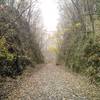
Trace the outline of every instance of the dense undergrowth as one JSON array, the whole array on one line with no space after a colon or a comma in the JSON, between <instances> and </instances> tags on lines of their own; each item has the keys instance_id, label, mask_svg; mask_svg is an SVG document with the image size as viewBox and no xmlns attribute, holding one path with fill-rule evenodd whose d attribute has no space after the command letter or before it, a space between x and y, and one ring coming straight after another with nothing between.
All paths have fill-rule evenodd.
<instances>
[{"instance_id":1,"label":"dense undergrowth","mask_svg":"<svg viewBox=\"0 0 100 100\"><path fill-rule=\"evenodd\" d=\"M42 63L43 61L43 56L39 47L39 44L35 41L35 37L33 32L31 30L29 24L26 19L22 16L21 17L19 11L14 8L13 9L10 7L4 4L5 5L0 5L0 75L5 76L13 76L11 77L21 74L26 67L26 66L30 65L31 66L35 66L36 63ZM4 9L1 9L2 8Z\"/></svg>"},{"instance_id":2,"label":"dense undergrowth","mask_svg":"<svg viewBox=\"0 0 100 100\"><path fill-rule=\"evenodd\" d=\"M63 11L60 7L61 13L61 22L59 22L59 24L58 33L62 33L64 34L60 36L61 38L62 39L58 38L61 40L60 46L58 45L59 52L58 53L58 62L62 62L65 63L65 66L75 72L83 74L89 77L92 83L99 83L100 81L100 23L100 15L99 17L100 11L100 2L99 0L93 1L95 0L71 0L72 2L68 4L67 3L65 0L63 0L62 5L60 5L63 9ZM67 12L69 13L66 13Z\"/></svg>"},{"instance_id":3,"label":"dense undergrowth","mask_svg":"<svg viewBox=\"0 0 100 100\"><path fill-rule=\"evenodd\" d=\"M65 66L75 72L83 74L89 77L91 82L93 83L97 83L100 82L100 41L96 41L95 44L92 39L82 40L81 39L80 43L78 39L77 41L77 37L75 40L72 40L72 37L69 37L66 39L68 43L69 44L65 43L65 44L67 48L63 49L60 49L59 57L58 58L58 62L62 62L61 61L65 63Z\"/></svg>"}]
</instances>

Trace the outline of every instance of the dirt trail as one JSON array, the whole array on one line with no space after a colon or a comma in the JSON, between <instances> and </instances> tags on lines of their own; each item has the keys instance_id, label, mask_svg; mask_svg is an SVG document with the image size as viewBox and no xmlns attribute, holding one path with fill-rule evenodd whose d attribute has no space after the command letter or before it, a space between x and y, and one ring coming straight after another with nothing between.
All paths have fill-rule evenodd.
<instances>
[{"instance_id":1,"label":"dirt trail","mask_svg":"<svg viewBox=\"0 0 100 100\"><path fill-rule=\"evenodd\" d=\"M91 99L91 96L94 96L92 91L91 84L90 86L85 78L66 71L65 70L63 66L57 66L53 64L48 64L46 65L41 65L35 68L33 73L31 69L28 73L27 71L28 74L26 74L27 77L23 78L20 84L9 96L7 100L100 100L98 99ZM90 93L90 90L92 94L88 94Z\"/></svg>"}]
</instances>

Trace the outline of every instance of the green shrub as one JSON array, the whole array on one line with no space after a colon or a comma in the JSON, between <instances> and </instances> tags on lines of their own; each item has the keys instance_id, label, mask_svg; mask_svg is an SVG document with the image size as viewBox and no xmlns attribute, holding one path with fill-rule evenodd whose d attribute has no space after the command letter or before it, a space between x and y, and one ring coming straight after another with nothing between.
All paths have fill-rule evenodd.
<instances>
[{"instance_id":1,"label":"green shrub","mask_svg":"<svg viewBox=\"0 0 100 100\"><path fill-rule=\"evenodd\" d=\"M0 74L3 75L9 76L18 75L16 74L22 73L22 72L25 68L25 66L31 64L30 58L29 60L27 57L21 56L18 55L17 52L13 51L12 53L12 51L14 48L13 47L10 47L10 49L12 48L12 50L11 50L10 50L9 51L9 45L4 37L0 39ZM8 45L8 49L7 47Z\"/></svg>"},{"instance_id":2,"label":"green shrub","mask_svg":"<svg viewBox=\"0 0 100 100\"><path fill-rule=\"evenodd\" d=\"M94 78L99 80L100 76L99 78L100 70L100 43L98 42L94 44L90 42L85 49L84 53L85 55L86 60L87 58L87 72L90 77Z\"/></svg>"}]
</instances>

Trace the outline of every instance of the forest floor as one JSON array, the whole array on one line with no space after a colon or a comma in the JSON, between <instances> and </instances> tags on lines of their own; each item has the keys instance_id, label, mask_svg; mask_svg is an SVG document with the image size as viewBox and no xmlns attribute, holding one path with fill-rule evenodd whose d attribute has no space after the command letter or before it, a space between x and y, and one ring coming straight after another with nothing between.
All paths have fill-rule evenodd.
<instances>
[{"instance_id":1,"label":"forest floor","mask_svg":"<svg viewBox=\"0 0 100 100\"><path fill-rule=\"evenodd\" d=\"M31 68L31 67L25 71L23 75L18 78L15 83L18 84L14 86L12 85L15 88L11 90L13 91L11 92L9 92L8 97L7 95L6 99L0 99L1 100L100 100L100 94L99 90L95 85L91 85L86 78L74 73L66 71L65 68L65 67L58 65L60 66L58 66L54 64L45 64L41 65L37 65L35 68Z\"/></svg>"}]
</instances>

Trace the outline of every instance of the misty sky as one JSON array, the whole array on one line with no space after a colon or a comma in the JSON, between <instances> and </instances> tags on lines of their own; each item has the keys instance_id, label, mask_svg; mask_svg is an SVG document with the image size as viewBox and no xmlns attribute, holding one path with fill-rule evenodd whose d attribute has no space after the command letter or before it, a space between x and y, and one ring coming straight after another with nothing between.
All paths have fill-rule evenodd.
<instances>
[{"instance_id":1,"label":"misty sky","mask_svg":"<svg viewBox=\"0 0 100 100\"><path fill-rule=\"evenodd\" d=\"M55 31L56 29L56 28L58 21L59 14L58 13L57 4L57 0L41 0L41 4L40 4L43 18L45 29L46 27L47 31Z\"/></svg>"}]
</instances>

